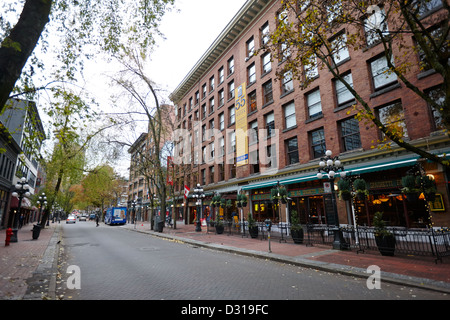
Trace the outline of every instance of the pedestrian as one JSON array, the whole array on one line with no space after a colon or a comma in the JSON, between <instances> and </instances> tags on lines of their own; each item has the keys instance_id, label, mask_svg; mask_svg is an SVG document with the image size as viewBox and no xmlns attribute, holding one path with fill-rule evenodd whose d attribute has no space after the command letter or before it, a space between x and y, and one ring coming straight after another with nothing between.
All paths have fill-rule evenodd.
<instances>
[{"instance_id":1,"label":"pedestrian","mask_svg":"<svg viewBox=\"0 0 450 320\"><path fill-rule=\"evenodd\" d=\"M100 215L96 214L96 227L100 226L99 225L99 216Z\"/></svg>"}]
</instances>

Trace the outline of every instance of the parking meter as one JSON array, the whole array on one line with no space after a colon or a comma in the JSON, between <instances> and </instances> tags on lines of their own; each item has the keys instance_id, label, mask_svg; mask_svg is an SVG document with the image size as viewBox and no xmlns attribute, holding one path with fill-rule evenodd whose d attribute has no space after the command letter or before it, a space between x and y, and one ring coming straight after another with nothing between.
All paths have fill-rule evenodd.
<instances>
[{"instance_id":1,"label":"parking meter","mask_svg":"<svg viewBox=\"0 0 450 320\"><path fill-rule=\"evenodd\" d=\"M267 219L266 218L265 223L268 233L268 239L269 249L269 253L271 253L271 243L270 234L272 223L273 222L269 219Z\"/></svg>"},{"instance_id":2,"label":"parking meter","mask_svg":"<svg viewBox=\"0 0 450 320\"><path fill-rule=\"evenodd\" d=\"M271 230L272 221L270 219L266 219L265 222L266 227L269 233Z\"/></svg>"}]
</instances>

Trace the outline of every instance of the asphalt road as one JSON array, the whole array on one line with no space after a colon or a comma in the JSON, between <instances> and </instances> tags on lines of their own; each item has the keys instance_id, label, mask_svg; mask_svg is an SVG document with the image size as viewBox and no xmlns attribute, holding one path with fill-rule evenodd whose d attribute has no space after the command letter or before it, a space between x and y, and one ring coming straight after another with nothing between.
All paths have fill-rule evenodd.
<instances>
[{"instance_id":1,"label":"asphalt road","mask_svg":"<svg viewBox=\"0 0 450 320\"><path fill-rule=\"evenodd\" d=\"M221 252L163 239L132 231L116 226L108 226L101 223L99 227L95 227L95 222L85 221L63 226L62 251L59 269L61 275L57 284L57 294L61 300L190 300L196 301L213 300L251 300L255 301L268 300L323 300L327 299L340 300L449 300L448 296L441 293L389 284L381 283L381 289L369 289L365 279L356 278L330 273L259 259Z\"/></svg>"}]
</instances>

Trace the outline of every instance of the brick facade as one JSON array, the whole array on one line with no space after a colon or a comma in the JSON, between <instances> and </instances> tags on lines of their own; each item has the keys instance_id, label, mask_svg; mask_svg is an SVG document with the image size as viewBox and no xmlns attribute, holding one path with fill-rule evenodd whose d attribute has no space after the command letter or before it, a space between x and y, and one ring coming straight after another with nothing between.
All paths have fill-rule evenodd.
<instances>
[{"instance_id":1,"label":"brick facade","mask_svg":"<svg viewBox=\"0 0 450 320\"><path fill-rule=\"evenodd\" d=\"M248 43L253 39L256 50L260 47L263 40L262 30L268 24L271 32L276 29L276 17L280 9L280 3L276 1L248 1L230 24L245 25L237 36L233 36L233 29L225 29L213 45L212 49L218 49L220 54L205 55L194 68L197 72L191 72L171 96L177 109L177 128L187 130L192 136L192 150L195 150L195 131L198 130L199 140L198 146L200 163L185 166L182 173L180 168L176 169L175 190L182 194L184 185L193 186L197 183L203 185L206 191L223 193L233 199L242 186L257 184L272 178L272 182L278 179L315 173L319 160L312 150L312 133L323 128L326 148L341 156L344 164L361 166L370 161L380 159L395 161L399 157L409 153L394 147L390 152L376 150L377 141L381 136L379 130L370 123L359 122L360 147L348 152L344 149L341 131L342 120L352 119L356 112L352 107L352 103L338 105L333 76L325 69L320 70L318 78L306 89L300 89L297 79L293 81L293 90L283 93L282 89L283 81L276 76L279 61L272 61L270 71L264 72L264 61L262 55L248 57ZM270 178L261 173L262 164L257 171L251 164L237 167L235 177L232 178L233 164L226 164L222 180L220 176L220 167L218 163L201 164L201 150L205 149L208 154L210 142L215 142L214 152L217 160L220 146L217 135L202 141L202 127L209 129L212 120L216 129L220 128L220 115L224 113L224 129L235 129L235 123L230 123L230 109L234 108L235 100L229 96L228 89L233 82L235 89L245 81L247 97L256 91L256 111L249 109L247 118L250 127L255 120L259 129L266 128L265 115L274 112L275 129L279 129L279 136L267 139L272 143L276 143L278 148L278 173ZM432 148L450 145L448 138L437 133L430 107L399 80L380 90L375 91L371 71L371 63L383 54L383 47L379 45L367 49L349 52L349 58L338 67L343 72L348 71L352 76L354 87L374 110L401 101L408 137L413 142L427 141ZM408 78L422 89L432 88L442 82L441 77L434 73L425 74L417 68L419 56L412 52L407 58L415 65L410 71ZM312 118L308 115L307 95L320 89L321 114ZM298 162L289 165L287 144L290 138L297 138L298 153ZM284 107L293 102L295 106L295 126L286 129ZM444 188L447 177L441 168L435 166L440 190L445 196L445 203L448 208L447 192ZM264 103L265 96L264 87L268 82L272 83L272 102ZM254 64L256 72L255 82L249 84L249 69ZM295 184L294 188L301 189L315 186L314 181L304 185ZM345 208L340 208L340 217L347 223ZM257 188L244 187L247 193L251 196ZM248 8L258 11L249 18L246 12ZM229 60L233 60L234 72L229 73ZM210 112L210 100L214 98L214 111ZM256 148L250 144L250 150L260 150L262 140ZM445 217L439 220L448 225L450 219ZM220 94L223 89L224 103L220 104ZM220 70L224 70L223 81L220 81ZM224 39L235 37L225 45ZM229 143L228 136L224 134L225 144ZM255 207L250 206L245 210L252 212ZM214 77L214 89L209 85ZM195 161L195 151L191 158ZM203 118L203 111L205 106L206 112ZM214 166L214 172L209 171Z\"/></svg>"}]
</instances>

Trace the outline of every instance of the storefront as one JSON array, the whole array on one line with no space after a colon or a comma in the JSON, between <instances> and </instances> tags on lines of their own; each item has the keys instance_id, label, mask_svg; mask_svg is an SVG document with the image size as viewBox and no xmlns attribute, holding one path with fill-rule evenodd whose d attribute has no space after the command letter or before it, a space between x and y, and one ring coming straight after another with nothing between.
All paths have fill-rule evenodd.
<instances>
[{"instance_id":1,"label":"storefront","mask_svg":"<svg viewBox=\"0 0 450 320\"><path fill-rule=\"evenodd\" d=\"M335 192L336 205L340 225L353 225L372 226L375 212L383 212L383 218L389 226L397 226L409 228L446 227L450 226L450 218L448 212L448 175L435 163L419 163L415 157L394 161L350 167L350 177L356 177L363 178L367 183L369 194L364 200L353 198L351 202L339 200L336 179L334 188ZM249 185L244 188L249 192L251 201L250 208L254 218L260 222L270 218L274 223L286 222L287 217L294 211L296 211L302 224L334 224L335 208L331 191L324 188L324 183L329 181L325 179L320 180L308 174L288 179L272 180L262 183ZM432 202L426 202L423 192L417 201L408 200L402 192L402 178L418 165L423 169L421 174L431 176L437 186L436 199ZM276 205L271 202L270 191L277 183L286 187L290 199L286 205Z\"/></svg>"}]
</instances>

